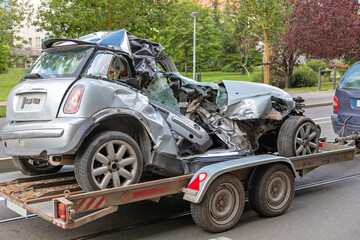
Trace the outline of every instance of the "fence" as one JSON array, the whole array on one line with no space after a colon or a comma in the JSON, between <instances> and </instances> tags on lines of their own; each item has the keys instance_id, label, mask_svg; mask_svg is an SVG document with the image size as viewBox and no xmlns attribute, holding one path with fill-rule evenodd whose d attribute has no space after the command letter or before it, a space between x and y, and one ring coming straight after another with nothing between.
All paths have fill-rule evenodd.
<instances>
[{"instance_id":1,"label":"fence","mask_svg":"<svg viewBox=\"0 0 360 240\"><path fill-rule=\"evenodd\" d=\"M319 69L318 78L318 91L321 91L321 86L324 85L333 85L333 89L335 89L337 85L337 72L344 72L348 70L344 69L337 69L337 67L334 67L333 70L323 70ZM332 71L334 74L332 78L332 83L329 83L325 82L325 83L321 81L321 77L323 73L330 73L329 76L330 78ZM324 79L326 80L325 76Z\"/></svg>"}]
</instances>

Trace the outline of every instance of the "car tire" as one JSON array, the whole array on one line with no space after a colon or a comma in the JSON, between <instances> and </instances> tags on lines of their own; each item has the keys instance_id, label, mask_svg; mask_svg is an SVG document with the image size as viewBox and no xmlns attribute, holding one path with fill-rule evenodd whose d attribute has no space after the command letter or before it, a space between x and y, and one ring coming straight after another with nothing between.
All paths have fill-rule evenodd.
<instances>
[{"instance_id":1,"label":"car tire","mask_svg":"<svg viewBox=\"0 0 360 240\"><path fill-rule=\"evenodd\" d=\"M288 166L281 164L272 164L268 165L260 166L256 168L251 177L249 183L249 190L248 192L249 202L253 210L257 212L260 216L267 217L274 217L283 214L289 207L294 197L295 191L295 178L293 173Z\"/></svg>"},{"instance_id":2,"label":"car tire","mask_svg":"<svg viewBox=\"0 0 360 240\"><path fill-rule=\"evenodd\" d=\"M234 227L238 222L243 212L245 201L245 193L244 188L240 180L232 174L224 174L213 181L205 193L204 197L200 203L190 203L191 214L194 221L198 226L209 232L216 233L228 230Z\"/></svg>"},{"instance_id":3,"label":"car tire","mask_svg":"<svg viewBox=\"0 0 360 240\"><path fill-rule=\"evenodd\" d=\"M88 192L108 188L124 186L130 185L138 182L141 176L143 164L142 154L138 145L133 138L121 132L113 131L106 131L97 134L84 143L82 148L77 152L75 160L75 176L79 184L83 190Z\"/></svg>"},{"instance_id":4,"label":"car tire","mask_svg":"<svg viewBox=\"0 0 360 240\"><path fill-rule=\"evenodd\" d=\"M278 137L277 144L278 152L280 156L289 157L306 155L318 152L319 144L319 131L315 123L309 118L301 116L294 116L287 119L282 125L279 132Z\"/></svg>"},{"instance_id":5,"label":"car tire","mask_svg":"<svg viewBox=\"0 0 360 240\"><path fill-rule=\"evenodd\" d=\"M48 162L44 160L33 159L28 157L23 157L14 156L12 159L13 163L17 169L26 175L32 176L35 175L40 175L54 173L58 172L63 166L62 165L58 166L53 166Z\"/></svg>"}]
</instances>

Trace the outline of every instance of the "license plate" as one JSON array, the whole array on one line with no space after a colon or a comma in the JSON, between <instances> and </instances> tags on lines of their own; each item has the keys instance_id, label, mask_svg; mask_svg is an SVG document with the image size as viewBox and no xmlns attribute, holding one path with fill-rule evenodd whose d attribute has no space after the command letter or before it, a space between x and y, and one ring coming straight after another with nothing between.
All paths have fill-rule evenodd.
<instances>
[{"instance_id":1,"label":"license plate","mask_svg":"<svg viewBox=\"0 0 360 240\"><path fill-rule=\"evenodd\" d=\"M9 202L6 198L5 201L5 206L24 217L28 217L27 210L15 204L10 201Z\"/></svg>"},{"instance_id":2,"label":"license plate","mask_svg":"<svg viewBox=\"0 0 360 240\"><path fill-rule=\"evenodd\" d=\"M28 94L24 94L18 95L16 107L16 111L19 112L34 112L41 111L44 105L46 98L46 93L26 93Z\"/></svg>"}]
</instances>

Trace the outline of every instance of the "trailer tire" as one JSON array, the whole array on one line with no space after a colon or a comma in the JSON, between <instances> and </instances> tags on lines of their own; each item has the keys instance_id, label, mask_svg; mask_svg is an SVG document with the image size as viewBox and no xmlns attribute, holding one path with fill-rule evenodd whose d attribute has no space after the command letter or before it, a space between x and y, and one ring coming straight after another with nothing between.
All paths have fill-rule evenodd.
<instances>
[{"instance_id":1,"label":"trailer tire","mask_svg":"<svg viewBox=\"0 0 360 240\"><path fill-rule=\"evenodd\" d=\"M191 203L190 206L191 214L194 221L198 226L209 232L216 233L228 230L235 226L241 217L244 208L245 198L245 193L243 185L238 178L231 174L224 174L214 180L209 187L203 199L199 204Z\"/></svg>"},{"instance_id":2,"label":"trailer tire","mask_svg":"<svg viewBox=\"0 0 360 240\"><path fill-rule=\"evenodd\" d=\"M95 135L84 143L82 148L77 153L75 159L75 176L82 189L87 192L114 187L125 186L137 183L141 177L143 164L142 154L138 145L135 140L126 134L116 131L105 131Z\"/></svg>"},{"instance_id":3,"label":"trailer tire","mask_svg":"<svg viewBox=\"0 0 360 240\"><path fill-rule=\"evenodd\" d=\"M278 163L268 165L260 166L255 169L250 179L249 184L249 189L248 194L251 207L260 215L264 217L272 217L280 215L284 213L289 207L293 199L295 191L295 178L293 173L288 166L284 164Z\"/></svg>"},{"instance_id":4,"label":"trailer tire","mask_svg":"<svg viewBox=\"0 0 360 240\"><path fill-rule=\"evenodd\" d=\"M23 174L31 176L36 175L40 175L54 173L58 172L63 166L62 165L58 166L53 166L48 162L44 160L30 159L32 158L27 157L23 157L13 156L12 159L13 163L17 169L23 173Z\"/></svg>"},{"instance_id":5,"label":"trailer tire","mask_svg":"<svg viewBox=\"0 0 360 240\"><path fill-rule=\"evenodd\" d=\"M305 155L314 153L318 152L319 144L319 131L315 123L309 118L301 116L294 116L287 119L282 125L279 132L278 136L277 145L278 151L280 156L288 157Z\"/></svg>"}]
</instances>

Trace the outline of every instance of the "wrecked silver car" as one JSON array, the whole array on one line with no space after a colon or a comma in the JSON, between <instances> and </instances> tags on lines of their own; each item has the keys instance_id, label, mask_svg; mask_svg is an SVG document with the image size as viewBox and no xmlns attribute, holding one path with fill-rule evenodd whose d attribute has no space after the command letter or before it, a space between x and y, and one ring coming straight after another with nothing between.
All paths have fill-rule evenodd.
<instances>
[{"instance_id":1,"label":"wrecked silver car","mask_svg":"<svg viewBox=\"0 0 360 240\"><path fill-rule=\"evenodd\" d=\"M81 187L86 191L129 185L153 174L167 176L193 173L204 165L250 155L269 153L282 155L287 157L315 153L318 149L319 130L312 120L303 116L301 99L292 99L289 94L275 87L256 83L232 81L222 81L218 83L196 82L179 74L171 57L166 56L161 45L145 39L139 39L125 30L111 32L98 32L75 39L49 39L42 44L43 50L41 55L24 76L19 84L14 87L8 97L7 114L8 123L3 129L1 134L6 154L11 155L17 168L24 173L30 175L57 172L64 165L74 165L76 178Z\"/></svg>"}]
</instances>

